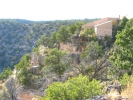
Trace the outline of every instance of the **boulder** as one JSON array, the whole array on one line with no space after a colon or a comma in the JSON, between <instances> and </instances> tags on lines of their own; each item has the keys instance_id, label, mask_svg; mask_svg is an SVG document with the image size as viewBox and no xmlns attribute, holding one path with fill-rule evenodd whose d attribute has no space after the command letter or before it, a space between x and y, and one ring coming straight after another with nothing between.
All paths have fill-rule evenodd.
<instances>
[{"instance_id":1,"label":"boulder","mask_svg":"<svg viewBox=\"0 0 133 100\"><path fill-rule=\"evenodd\" d=\"M111 91L116 91L120 94L121 94L122 88L120 82L112 82L114 83L110 83L112 84L105 87L105 92L107 93Z\"/></svg>"},{"instance_id":2,"label":"boulder","mask_svg":"<svg viewBox=\"0 0 133 100\"><path fill-rule=\"evenodd\" d=\"M108 94L107 95L108 100L126 100L126 98L124 98L117 92L113 92Z\"/></svg>"},{"instance_id":3,"label":"boulder","mask_svg":"<svg viewBox=\"0 0 133 100\"><path fill-rule=\"evenodd\" d=\"M108 100L105 96L101 95L102 96L95 96L90 100Z\"/></svg>"}]
</instances>

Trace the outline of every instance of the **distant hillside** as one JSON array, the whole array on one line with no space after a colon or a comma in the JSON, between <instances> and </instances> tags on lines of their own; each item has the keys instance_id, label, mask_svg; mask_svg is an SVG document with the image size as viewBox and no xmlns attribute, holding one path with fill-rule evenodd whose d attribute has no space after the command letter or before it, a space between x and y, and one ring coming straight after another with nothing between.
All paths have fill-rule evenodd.
<instances>
[{"instance_id":1,"label":"distant hillside","mask_svg":"<svg viewBox=\"0 0 133 100\"><path fill-rule=\"evenodd\" d=\"M50 21L32 21L20 19L0 19L0 54L0 68L2 68L10 66L12 69L14 65L19 62L20 57L26 53L31 52L32 48L36 45L36 41L37 42L39 37L45 34L48 36L53 32L58 30L62 25L67 25L72 24L78 22L84 22L84 23L96 20L98 19L94 19L74 20L66 20L60 21L62 20Z\"/></svg>"}]
</instances>

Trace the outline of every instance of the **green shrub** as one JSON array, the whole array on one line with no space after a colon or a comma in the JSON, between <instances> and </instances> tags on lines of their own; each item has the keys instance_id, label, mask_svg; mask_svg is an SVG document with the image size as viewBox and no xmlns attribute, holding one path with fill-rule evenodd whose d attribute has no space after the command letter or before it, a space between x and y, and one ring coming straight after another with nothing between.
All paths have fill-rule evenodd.
<instances>
[{"instance_id":1,"label":"green shrub","mask_svg":"<svg viewBox=\"0 0 133 100\"><path fill-rule=\"evenodd\" d=\"M0 90L0 100L9 100L9 95L5 89L3 88L4 89Z\"/></svg>"},{"instance_id":2,"label":"green shrub","mask_svg":"<svg viewBox=\"0 0 133 100\"><path fill-rule=\"evenodd\" d=\"M0 80L4 80L4 79L8 78L8 75L9 77L12 73L12 71L10 67L6 67L8 68L4 68L2 72L1 74L0 72Z\"/></svg>"},{"instance_id":3,"label":"green shrub","mask_svg":"<svg viewBox=\"0 0 133 100\"><path fill-rule=\"evenodd\" d=\"M3 96L0 92L0 100L1 100Z\"/></svg>"},{"instance_id":4,"label":"green shrub","mask_svg":"<svg viewBox=\"0 0 133 100\"><path fill-rule=\"evenodd\" d=\"M28 71L29 63L30 56L28 54L24 54L26 55L22 56L19 63L15 65L15 69L17 70L17 75L16 75L18 80L20 84L26 85L30 85L30 81L31 75Z\"/></svg>"},{"instance_id":5,"label":"green shrub","mask_svg":"<svg viewBox=\"0 0 133 100\"><path fill-rule=\"evenodd\" d=\"M120 82L122 86L126 86L129 82L133 82L133 77L132 77L126 73L125 73L120 81Z\"/></svg>"},{"instance_id":6,"label":"green shrub","mask_svg":"<svg viewBox=\"0 0 133 100\"><path fill-rule=\"evenodd\" d=\"M88 78L88 76L84 76L80 75L79 76L68 80L67 82L63 83L59 82L55 82L54 84L48 86L47 90L46 91L46 96L41 100L81 100L89 98L92 98L93 96L102 94L102 90L101 87L102 87L99 82L100 81L98 81L94 79L90 82Z\"/></svg>"},{"instance_id":7,"label":"green shrub","mask_svg":"<svg viewBox=\"0 0 133 100\"><path fill-rule=\"evenodd\" d=\"M32 52L36 52L38 56L39 52L39 47L36 47L32 49Z\"/></svg>"}]
</instances>

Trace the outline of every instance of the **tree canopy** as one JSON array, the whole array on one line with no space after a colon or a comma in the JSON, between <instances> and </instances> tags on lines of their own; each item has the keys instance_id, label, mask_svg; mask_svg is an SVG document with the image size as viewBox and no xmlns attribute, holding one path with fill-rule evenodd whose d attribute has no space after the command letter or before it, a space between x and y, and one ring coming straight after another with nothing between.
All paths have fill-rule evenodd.
<instances>
[{"instance_id":1,"label":"tree canopy","mask_svg":"<svg viewBox=\"0 0 133 100\"><path fill-rule=\"evenodd\" d=\"M46 66L50 68L51 70L52 71L56 73L61 77L61 76L66 69L68 64L64 61L62 59L66 54L66 52L61 50L59 50L56 48L52 49L51 49L48 54L48 55L45 60L45 62Z\"/></svg>"},{"instance_id":2,"label":"tree canopy","mask_svg":"<svg viewBox=\"0 0 133 100\"><path fill-rule=\"evenodd\" d=\"M8 68L4 68L2 72L1 74L0 72L0 80L4 80L4 79L8 78L8 76L12 74L12 71L10 67L6 67Z\"/></svg>"},{"instance_id":3,"label":"tree canopy","mask_svg":"<svg viewBox=\"0 0 133 100\"><path fill-rule=\"evenodd\" d=\"M119 23L117 29L117 31L122 31L122 28L123 30L128 20L125 16L124 16L120 22Z\"/></svg>"},{"instance_id":4,"label":"tree canopy","mask_svg":"<svg viewBox=\"0 0 133 100\"><path fill-rule=\"evenodd\" d=\"M41 100L82 100L86 99L91 98L94 96L102 94L101 86L102 87L100 84L100 81L98 81L94 79L91 81L90 82L88 76L78 75L80 76L70 79L64 83L59 82L55 82L54 84L48 86L48 88L46 90L46 96Z\"/></svg>"},{"instance_id":5,"label":"tree canopy","mask_svg":"<svg viewBox=\"0 0 133 100\"><path fill-rule=\"evenodd\" d=\"M64 43L68 41L70 41L70 36L71 36L66 26L63 26L58 30L57 35L57 40L61 42L65 42Z\"/></svg>"},{"instance_id":6,"label":"tree canopy","mask_svg":"<svg viewBox=\"0 0 133 100\"><path fill-rule=\"evenodd\" d=\"M29 81L30 77L29 75L30 75L28 71L29 63L29 55L28 54L24 54L26 55L22 56L19 63L15 65L15 69L17 70L17 75L16 75L20 83L24 85L29 85L30 83L29 84L30 79Z\"/></svg>"},{"instance_id":7,"label":"tree canopy","mask_svg":"<svg viewBox=\"0 0 133 100\"><path fill-rule=\"evenodd\" d=\"M86 28L83 33L85 36L92 35L94 34L94 29L88 28Z\"/></svg>"},{"instance_id":8,"label":"tree canopy","mask_svg":"<svg viewBox=\"0 0 133 100\"><path fill-rule=\"evenodd\" d=\"M127 23L125 27L120 33L120 30L116 36L116 38L115 45L116 45L113 52L113 56L111 58L112 61L115 65L116 66L120 68L121 69L126 69L130 72L132 71L133 65L133 19L130 19Z\"/></svg>"}]
</instances>

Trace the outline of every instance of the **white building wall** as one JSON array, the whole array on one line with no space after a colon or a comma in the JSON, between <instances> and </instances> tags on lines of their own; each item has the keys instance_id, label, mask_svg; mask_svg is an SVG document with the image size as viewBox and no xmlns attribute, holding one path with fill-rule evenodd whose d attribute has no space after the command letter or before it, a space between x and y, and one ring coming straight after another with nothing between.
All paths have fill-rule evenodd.
<instances>
[{"instance_id":1,"label":"white building wall","mask_svg":"<svg viewBox=\"0 0 133 100\"><path fill-rule=\"evenodd\" d=\"M100 36L104 37L102 36L108 36L112 37L112 21L110 21L100 24L94 26L94 31L95 29L96 36L100 37L98 36Z\"/></svg>"}]
</instances>

